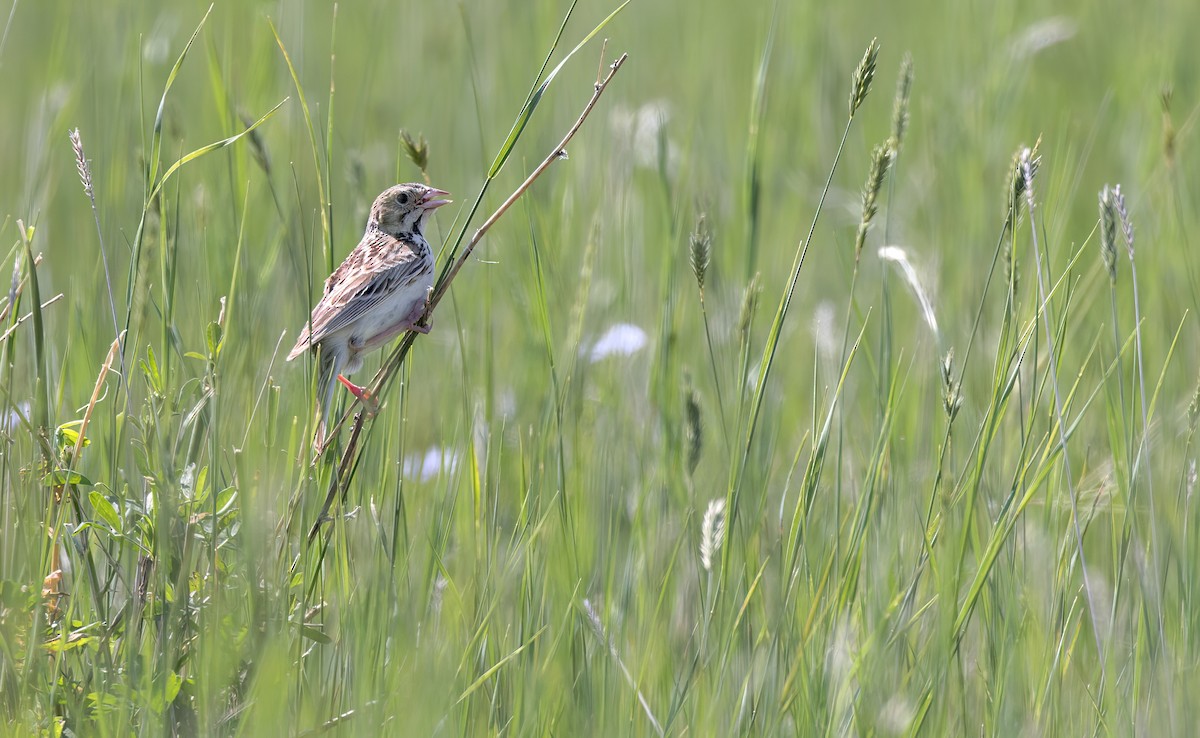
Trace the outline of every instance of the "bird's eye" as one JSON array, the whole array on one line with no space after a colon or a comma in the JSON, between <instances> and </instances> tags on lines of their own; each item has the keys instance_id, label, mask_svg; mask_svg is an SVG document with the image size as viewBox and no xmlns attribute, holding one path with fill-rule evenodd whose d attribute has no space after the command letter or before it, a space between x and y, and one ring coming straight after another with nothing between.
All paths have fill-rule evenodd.
<instances>
[{"instance_id":1,"label":"bird's eye","mask_svg":"<svg viewBox=\"0 0 1200 738\"><path fill-rule=\"evenodd\" d=\"M409 196L407 192L401 192L397 197L397 201L400 205L404 205L408 204Z\"/></svg>"}]
</instances>

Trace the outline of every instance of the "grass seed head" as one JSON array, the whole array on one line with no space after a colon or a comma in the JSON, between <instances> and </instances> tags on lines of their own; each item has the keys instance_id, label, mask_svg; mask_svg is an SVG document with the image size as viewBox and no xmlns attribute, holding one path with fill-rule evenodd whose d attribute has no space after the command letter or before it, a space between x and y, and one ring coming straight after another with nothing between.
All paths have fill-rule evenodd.
<instances>
[{"instance_id":1,"label":"grass seed head","mask_svg":"<svg viewBox=\"0 0 1200 738\"><path fill-rule=\"evenodd\" d=\"M264 140L258 128L251 128L255 121L249 114L243 112L239 114L244 126L249 130L247 138L250 145L250 152L255 161L269 177L271 173L271 160Z\"/></svg>"},{"instance_id":2,"label":"grass seed head","mask_svg":"<svg viewBox=\"0 0 1200 738\"><path fill-rule=\"evenodd\" d=\"M911 88L913 77L913 64L911 54L906 53L902 60L898 77L893 109L891 134L888 141L888 145L894 155L900 148L907 129L909 118L909 104Z\"/></svg>"},{"instance_id":3,"label":"grass seed head","mask_svg":"<svg viewBox=\"0 0 1200 738\"><path fill-rule=\"evenodd\" d=\"M745 289L739 315L739 332L743 341L748 339L750 329L757 306L760 289L760 276L757 272Z\"/></svg>"},{"instance_id":4,"label":"grass seed head","mask_svg":"<svg viewBox=\"0 0 1200 738\"><path fill-rule=\"evenodd\" d=\"M1015 227L1019 213L1022 200L1027 198L1030 187L1040 165L1039 145L1041 140L1040 136L1032 148L1023 145L1015 152L1010 166L1008 178L1009 185L1007 195L1006 209L1008 214L1006 224L1010 228Z\"/></svg>"},{"instance_id":5,"label":"grass seed head","mask_svg":"<svg viewBox=\"0 0 1200 738\"><path fill-rule=\"evenodd\" d=\"M880 47L877 38L873 38L866 49L862 58L854 73L849 101L849 117L853 118L869 92L875 72Z\"/></svg>"},{"instance_id":6,"label":"grass seed head","mask_svg":"<svg viewBox=\"0 0 1200 738\"><path fill-rule=\"evenodd\" d=\"M94 193L90 165L86 157L81 140L79 129L76 128L69 132L69 138L75 154L77 169L86 194L90 199L94 197Z\"/></svg>"},{"instance_id":7,"label":"grass seed head","mask_svg":"<svg viewBox=\"0 0 1200 738\"><path fill-rule=\"evenodd\" d=\"M1024 148L1019 155L1020 173L1023 180L1023 191L1028 205L1032 208L1033 198L1033 183L1040 165L1040 156L1038 152L1040 137L1032 148Z\"/></svg>"},{"instance_id":8,"label":"grass seed head","mask_svg":"<svg viewBox=\"0 0 1200 738\"><path fill-rule=\"evenodd\" d=\"M940 361L940 371L942 383L942 391L943 409L948 419L952 422L955 418L962 404L961 384L955 380L953 375L954 365L954 354L952 347Z\"/></svg>"},{"instance_id":9,"label":"grass seed head","mask_svg":"<svg viewBox=\"0 0 1200 738\"><path fill-rule=\"evenodd\" d=\"M690 260L693 272L701 293L704 289L706 275L710 262L711 255L712 235L711 228L708 223L706 214L702 212L698 217L695 231L690 235Z\"/></svg>"},{"instance_id":10,"label":"grass seed head","mask_svg":"<svg viewBox=\"0 0 1200 738\"><path fill-rule=\"evenodd\" d=\"M701 458L703 447L703 420L699 400L699 394L692 383L690 375L685 373L684 382L685 425L686 457L686 467L689 478L693 475Z\"/></svg>"},{"instance_id":11,"label":"grass seed head","mask_svg":"<svg viewBox=\"0 0 1200 738\"><path fill-rule=\"evenodd\" d=\"M713 560L722 545L725 535L726 513L726 502L724 498L717 498L710 501L707 507L702 521L701 542L700 550L702 567L707 571L711 571Z\"/></svg>"},{"instance_id":12,"label":"grass seed head","mask_svg":"<svg viewBox=\"0 0 1200 738\"><path fill-rule=\"evenodd\" d=\"M400 134L401 138L401 144L405 154L414 165L424 174L428 168L428 143L420 133L415 140L407 130L401 130Z\"/></svg>"},{"instance_id":13,"label":"grass seed head","mask_svg":"<svg viewBox=\"0 0 1200 738\"><path fill-rule=\"evenodd\" d=\"M1113 190L1107 184L1099 194L1100 234L1101 255L1111 283L1115 283L1116 279L1117 251L1116 243L1117 235L1117 216Z\"/></svg>"},{"instance_id":14,"label":"grass seed head","mask_svg":"<svg viewBox=\"0 0 1200 738\"><path fill-rule=\"evenodd\" d=\"M1134 250L1134 233L1132 223L1129 217L1124 197L1119 184L1113 188L1112 197L1117 216L1121 226L1123 238L1127 248L1129 258L1132 262Z\"/></svg>"},{"instance_id":15,"label":"grass seed head","mask_svg":"<svg viewBox=\"0 0 1200 738\"><path fill-rule=\"evenodd\" d=\"M870 170L862 191L862 213L855 243L855 261L857 262L861 254L869 227L878 210L877 199L880 192L892 159L892 149L887 144L874 146Z\"/></svg>"},{"instance_id":16,"label":"grass seed head","mask_svg":"<svg viewBox=\"0 0 1200 738\"><path fill-rule=\"evenodd\" d=\"M1160 94L1162 112L1163 150L1164 159L1169 166L1175 164L1177 140L1177 131L1173 122L1171 111L1173 88L1165 85Z\"/></svg>"}]
</instances>

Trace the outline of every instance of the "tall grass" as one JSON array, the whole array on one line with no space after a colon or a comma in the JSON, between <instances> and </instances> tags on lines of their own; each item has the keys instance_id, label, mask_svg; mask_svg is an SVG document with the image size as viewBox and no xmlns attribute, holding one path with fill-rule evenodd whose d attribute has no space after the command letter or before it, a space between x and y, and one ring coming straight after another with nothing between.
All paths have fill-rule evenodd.
<instances>
[{"instance_id":1,"label":"tall grass","mask_svg":"<svg viewBox=\"0 0 1200 738\"><path fill-rule=\"evenodd\" d=\"M0 298L0 712L5 734L790 735L1187 735L1196 721L1197 602L1196 399L1194 125L1188 35L1200 9L1172 0L1151 15L1109 2L1045 20L1018 6L817 11L792 4L480 3L415 9L368 3L240 5L52 9L21 2L3 14L0 213L7 281ZM462 206L435 221L442 278L430 336L405 338L367 362L382 409L372 417L347 398L333 450L311 458L311 370L280 362L326 273L356 243L372 196L393 182L419 179L454 192ZM562 158L557 145L587 103L594 107ZM630 55L599 101L592 94L623 51Z\"/></svg>"}]
</instances>

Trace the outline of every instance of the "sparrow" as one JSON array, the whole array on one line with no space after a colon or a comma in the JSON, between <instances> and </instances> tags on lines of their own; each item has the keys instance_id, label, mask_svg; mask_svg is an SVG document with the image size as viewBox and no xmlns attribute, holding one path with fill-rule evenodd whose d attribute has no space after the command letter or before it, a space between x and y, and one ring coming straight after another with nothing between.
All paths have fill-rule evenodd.
<instances>
[{"instance_id":1,"label":"sparrow","mask_svg":"<svg viewBox=\"0 0 1200 738\"><path fill-rule=\"evenodd\" d=\"M427 311L434 278L435 257L422 231L430 212L453 201L439 197L450 193L418 183L397 184L381 193L372 204L363 238L325 282L323 294L287 358L288 362L310 350L318 354L318 390L315 447L319 453L326 446L326 425L332 404L336 378L369 407L375 403L365 388L354 384L343 375L355 373L363 365L363 354L379 348L405 331L429 332L428 325L419 323Z\"/></svg>"}]
</instances>

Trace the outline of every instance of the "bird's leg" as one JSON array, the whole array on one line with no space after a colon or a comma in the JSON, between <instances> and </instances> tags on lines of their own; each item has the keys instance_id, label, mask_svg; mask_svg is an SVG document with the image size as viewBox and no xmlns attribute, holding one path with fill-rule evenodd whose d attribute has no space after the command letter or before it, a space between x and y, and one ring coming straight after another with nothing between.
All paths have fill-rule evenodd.
<instances>
[{"instance_id":1,"label":"bird's leg","mask_svg":"<svg viewBox=\"0 0 1200 738\"><path fill-rule=\"evenodd\" d=\"M369 390L365 387L356 385L343 375L339 374L337 378L364 406L369 414L373 415L376 414L379 408L378 403L374 396L370 394Z\"/></svg>"},{"instance_id":2,"label":"bird's leg","mask_svg":"<svg viewBox=\"0 0 1200 738\"><path fill-rule=\"evenodd\" d=\"M428 334L432 328L431 318L428 314L432 298L433 290L432 284L427 290L423 301L415 306L412 311L406 319L411 326L410 330L423 334Z\"/></svg>"}]
</instances>

